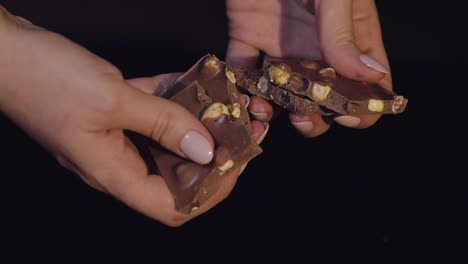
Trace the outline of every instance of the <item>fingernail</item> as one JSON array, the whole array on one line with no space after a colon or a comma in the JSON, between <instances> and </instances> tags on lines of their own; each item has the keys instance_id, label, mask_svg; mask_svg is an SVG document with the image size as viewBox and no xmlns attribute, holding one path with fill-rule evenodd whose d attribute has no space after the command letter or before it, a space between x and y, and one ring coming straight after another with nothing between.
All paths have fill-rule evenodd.
<instances>
[{"instance_id":1,"label":"fingernail","mask_svg":"<svg viewBox=\"0 0 468 264\"><path fill-rule=\"evenodd\" d=\"M292 125L298 130L303 133L307 133L312 132L312 131L314 127L313 122L309 121L297 122L291 121Z\"/></svg>"},{"instance_id":2,"label":"fingernail","mask_svg":"<svg viewBox=\"0 0 468 264\"><path fill-rule=\"evenodd\" d=\"M250 112L254 117L257 120L261 121L266 120L267 116L267 114L265 113L259 113L250 111Z\"/></svg>"},{"instance_id":3,"label":"fingernail","mask_svg":"<svg viewBox=\"0 0 468 264\"><path fill-rule=\"evenodd\" d=\"M336 117L334 120L341 125L348 127L355 127L359 125L360 123L360 118L353 116L338 116L340 117Z\"/></svg>"},{"instance_id":4,"label":"fingernail","mask_svg":"<svg viewBox=\"0 0 468 264\"><path fill-rule=\"evenodd\" d=\"M267 134L269 130L270 125L268 124L270 123L263 123L264 129L265 129L261 136L257 139L257 144L259 144L263 141Z\"/></svg>"},{"instance_id":5,"label":"fingernail","mask_svg":"<svg viewBox=\"0 0 468 264\"><path fill-rule=\"evenodd\" d=\"M249 163L246 163L242 165L240 169L239 174L242 174L246 168L248 164Z\"/></svg>"},{"instance_id":6,"label":"fingernail","mask_svg":"<svg viewBox=\"0 0 468 264\"><path fill-rule=\"evenodd\" d=\"M250 103L250 97L248 95L244 94L241 95L243 96L245 100L245 105L243 106L247 109Z\"/></svg>"},{"instance_id":7,"label":"fingernail","mask_svg":"<svg viewBox=\"0 0 468 264\"><path fill-rule=\"evenodd\" d=\"M189 131L183 138L180 144L180 149L186 156L188 158L199 164L207 164L212 160L213 156L213 149L209 141L203 136L199 133L195 131Z\"/></svg>"},{"instance_id":8,"label":"fingernail","mask_svg":"<svg viewBox=\"0 0 468 264\"><path fill-rule=\"evenodd\" d=\"M366 54L361 54L360 56L360 60L369 67L375 70L386 74L390 74L390 71L383 65L379 62L373 58Z\"/></svg>"}]
</instances>

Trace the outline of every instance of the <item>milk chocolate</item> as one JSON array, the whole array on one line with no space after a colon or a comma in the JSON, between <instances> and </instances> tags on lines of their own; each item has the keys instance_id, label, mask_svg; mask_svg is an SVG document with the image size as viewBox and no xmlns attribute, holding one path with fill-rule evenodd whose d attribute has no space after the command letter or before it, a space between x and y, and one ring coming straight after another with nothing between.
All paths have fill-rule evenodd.
<instances>
[{"instance_id":1,"label":"milk chocolate","mask_svg":"<svg viewBox=\"0 0 468 264\"><path fill-rule=\"evenodd\" d=\"M408 100L378 85L355 81L339 76L333 69L322 62L293 59L285 59L265 58L263 69L251 71L227 65L211 55L206 55L170 87L158 95L180 104L202 121L212 135L215 142L215 155L212 162L206 165L197 164L166 150L150 139L144 138L132 139L148 166L149 173L160 174L164 179L175 200L176 207L180 212L189 213L195 210L217 191L226 174L240 167L261 153L261 149L251 136L248 112L239 102L237 86L252 94L272 101L281 107L295 113L303 115L318 114L324 116L338 114L346 115L355 114L375 114L402 113L405 109Z\"/></svg>"},{"instance_id":2,"label":"milk chocolate","mask_svg":"<svg viewBox=\"0 0 468 264\"><path fill-rule=\"evenodd\" d=\"M246 110L239 102L237 89L231 72L227 70L225 64L212 55L207 55L200 60L188 71L176 81L174 85L164 91L159 95L180 104L201 120L213 137L215 144L215 151L213 161L206 165L197 164L172 153L159 146L154 142L148 139L145 146L139 146L140 154L147 153L144 158L149 166L150 173L152 169L163 177L175 200L176 206L180 212L189 213L195 210L217 191L226 174L231 172L248 162L262 152L260 146L251 138L249 118ZM151 157L147 157L150 152Z\"/></svg>"},{"instance_id":3,"label":"milk chocolate","mask_svg":"<svg viewBox=\"0 0 468 264\"><path fill-rule=\"evenodd\" d=\"M271 100L283 108L287 110L298 114L305 115L317 114L324 115L332 115L331 111L326 112L321 108L319 104L300 95L297 95L286 89L280 87L268 81L264 74L263 70L249 71L245 69L228 66L228 69L234 73L237 85L248 92L249 94L261 97L268 100Z\"/></svg>"},{"instance_id":4,"label":"milk chocolate","mask_svg":"<svg viewBox=\"0 0 468 264\"><path fill-rule=\"evenodd\" d=\"M345 115L368 114L396 114L404 111L408 100L377 84L374 84L352 80L341 76L323 62L297 59L288 59L270 58L266 57L264 61L263 70L266 78L273 84L292 92L293 94L307 98L339 114Z\"/></svg>"}]
</instances>

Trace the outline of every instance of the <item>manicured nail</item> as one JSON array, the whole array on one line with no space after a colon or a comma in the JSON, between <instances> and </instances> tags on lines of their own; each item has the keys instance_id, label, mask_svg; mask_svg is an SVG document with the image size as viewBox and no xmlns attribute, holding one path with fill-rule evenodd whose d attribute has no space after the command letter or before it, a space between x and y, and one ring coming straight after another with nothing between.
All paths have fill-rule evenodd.
<instances>
[{"instance_id":1,"label":"manicured nail","mask_svg":"<svg viewBox=\"0 0 468 264\"><path fill-rule=\"evenodd\" d=\"M248 164L249 163L246 163L242 165L240 169L239 174L242 174L246 168Z\"/></svg>"},{"instance_id":2,"label":"manicured nail","mask_svg":"<svg viewBox=\"0 0 468 264\"><path fill-rule=\"evenodd\" d=\"M245 101L244 107L247 109L250 103L250 97L248 95L244 94L241 95L244 97Z\"/></svg>"},{"instance_id":3,"label":"manicured nail","mask_svg":"<svg viewBox=\"0 0 468 264\"><path fill-rule=\"evenodd\" d=\"M213 149L209 141L203 136L199 133L195 131L189 131L183 138L180 144L180 149L186 156L188 158L199 164L207 164L212 160L213 156Z\"/></svg>"},{"instance_id":4,"label":"manicured nail","mask_svg":"<svg viewBox=\"0 0 468 264\"><path fill-rule=\"evenodd\" d=\"M334 119L336 122L343 126L350 127L355 127L359 125L360 123L360 118L353 116L339 116Z\"/></svg>"},{"instance_id":5,"label":"manicured nail","mask_svg":"<svg viewBox=\"0 0 468 264\"><path fill-rule=\"evenodd\" d=\"M266 136L268 132L270 127L269 123L263 123L264 129L265 129L261 136L257 139L257 144L259 144L263 141Z\"/></svg>"},{"instance_id":6,"label":"manicured nail","mask_svg":"<svg viewBox=\"0 0 468 264\"><path fill-rule=\"evenodd\" d=\"M390 74L390 71L383 65L379 62L373 58L366 54L361 54L360 56L360 60L369 67L375 70L386 74Z\"/></svg>"},{"instance_id":7,"label":"manicured nail","mask_svg":"<svg viewBox=\"0 0 468 264\"><path fill-rule=\"evenodd\" d=\"M313 131L314 126L313 122L309 121L296 122L292 121L291 120L292 125L298 130L303 133L309 133Z\"/></svg>"},{"instance_id":8,"label":"manicured nail","mask_svg":"<svg viewBox=\"0 0 468 264\"><path fill-rule=\"evenodd\" d=\"M250 112L254 117L257 120L262 121L266 120L267 116L267 114L265 113L259 113L250 111Z\"/></svg>"}]
</instances>

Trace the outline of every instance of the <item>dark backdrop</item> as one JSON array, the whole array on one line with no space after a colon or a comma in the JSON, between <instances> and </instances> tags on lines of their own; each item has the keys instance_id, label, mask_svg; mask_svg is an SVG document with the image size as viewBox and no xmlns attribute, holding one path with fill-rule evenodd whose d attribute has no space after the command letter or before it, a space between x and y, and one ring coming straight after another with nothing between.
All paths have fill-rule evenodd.
<instances>
[{"instance_id":1,"label":"dark backdrop","mask_svg":"<svg viewBox=\"0 0 468 264\"><path fill-rule=\"evenodd\" d=\"M282 263L342 263L357 260L361 263L419 263L424 258L454 264L465 252L468 192L465 166L466 152L464 98L467 53L463 37L466 32L462 3L418 1L378 1L385 41L392 66L395 90L410 99L407 112L396 116L386 116L370 129L356 130L333 126L327 134L315 139L304 139L289 126L286 116L282 115L272 124L270 132L263 144L264 153L254 160L239 180L232 194L214 209L179 228L168 228L133 211L114 199L93 190L57 164L46 152L6 118L1 118L0 158L1 162L1 219L0 240L4 240L0 252L11 253L20 258L27 256L60 258L58 253L67 253L64 262L83 256L92 260L88 252L104 252L107 259L123 255L133 258L148 257L151 262L162 262L161 258L171 257L174 264L178 260L221 263L262 263L273 260ZM63 34L118 66L128 78L185 70L207 52L223 57L227 42L227 35L223 1L116 1L2 0L1 4L12 12L46 28Z\"/></svg>"}]
</instances>

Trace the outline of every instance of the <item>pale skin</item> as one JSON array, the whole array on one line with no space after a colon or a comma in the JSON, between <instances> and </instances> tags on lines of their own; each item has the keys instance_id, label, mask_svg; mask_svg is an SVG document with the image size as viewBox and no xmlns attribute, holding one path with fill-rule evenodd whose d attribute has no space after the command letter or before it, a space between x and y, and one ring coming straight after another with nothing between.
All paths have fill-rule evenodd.
<instances>
[{"instance_id":1,"label":"pale skin","mask_svg":"<svg viewBox=\"0 0 468 264\"><path fill-rule=\"evenodd\" d=\"M179 147L182 138L189 130L196 131L207 138L213 146L213 141L209 133L196 117L180 106L167 100L149 94L165 87L180 74L167 74L154 77L124 80L119 70L106 61L62 36L33 25L8 13L4 9L0 9L0 32L2 37L0 51L0 109L4 113L54 155L60 164L73 171L93 188L108 193L132 208L160 222L170 226L178 226L210 209L226 197L235 185L240 170L229 173L218 192L190 216L176 212L173 198L162 178L156 175L148 175L146 166L133 145L124 135L123 130L128 129L150 137L175 153L185 156ZM262 123L255 121L252 125L252 135L257 140L265 129Z\"/></svg>"},{"instance_id":2,"label":"pale skin","mask_svg":"<svg viewBox=\"0 0 468 264\"><path fill-rule=\"evenodd\" d=\"M336 69L338 73L353 79L379 83L388 89L392 89L391 75L377 71L363 63L359 58L360 54L365 53L377 61L388 70L390 68L382 39L378 15L374 0L296 0L226 0L229 27L230 41L227 52L228 61L239 66L254 68L260 52L276 57L293 57L313 59L323 59ZM303 116L290 114L290 120L303 135L309 137L314 137L322 134L330 128L330 122L324 121L319 115ZM341 118L335 119L338 123L357 128L366 128L374 124L379 119L378 115L365 115L349 120ZM262 121L268 121L271 117L271 106L265 101L259 98L252 98L249 110L256 113L268 113L260 116Z\"/></svg>"},{"instance_id":3,"label":"pale skin","mask_svg":"<svg viewBox=\"0 0 468 264\"><path fill-rule=\"evenodd\" d=\"M157 175L148 175L146 167L132 143L124 135L123 130L131 130L150 137L178 155L189 158L181 148L180 143L188 131L195 131L201 135L213 146L213 140L204 126L192 115L181 106L151 94L166 87L180 74L166 74L152 77L124 80L119 70L108 62L60 35L43 29L9 13L0 6L0 107L0 111L10 118L55 156L60 164L73 171L93 188L111 195L135 210L169 226L178 226L205 212L223 200L231 191L239 175L239 170L230 173L216 194L191 215L186 215L176 212L173 199L162 178ZM340 73L351 78L380 82L390 89L392 85L390 75L378 72L357 61L355 57L361 50L389 67L381 39L375 7L371 0L328 0L316 1L317 17L308 12L301 2L272 0L227 0L231 41L227 54L228 62L246 67L253 68L260 51L275 56L316 58L322 56ZM263 139L265 127L261 122L268 122L272 115L271 104L254 96L250 101L249 110L257 113L258 120L252 120L252 136L256 139ZM317 116L299 116L291 114L291 121L313 121L312 131L298 130L306 136L316 136L325 132L330 125ZM368 127L376 121L377 117L362 116L357 127ZM347 2L336 17L336 24L326 13ZM354 37L349 36L350 28L342 26L348 23L346 13L352 14ZM287 40L281 32L289 32Z\"/></svg>"}]
</instances>

